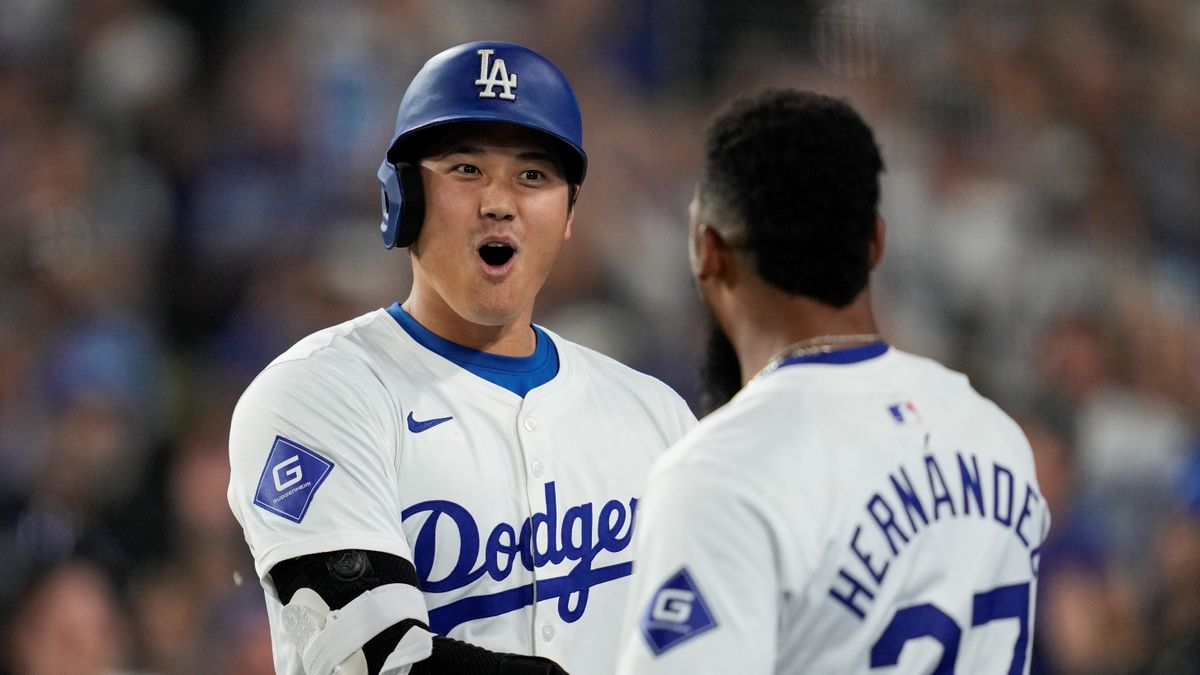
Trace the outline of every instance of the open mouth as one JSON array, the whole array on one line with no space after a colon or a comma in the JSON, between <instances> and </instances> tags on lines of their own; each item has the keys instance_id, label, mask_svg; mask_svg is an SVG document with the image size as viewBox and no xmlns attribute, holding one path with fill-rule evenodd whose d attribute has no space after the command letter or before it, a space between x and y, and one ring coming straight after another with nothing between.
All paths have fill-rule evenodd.
<instances>
[{"instance_id":1,"label":"open mouth","mask_svg":"<svg viewBox=\"0 0 1200 675\"><path fill-rule=\"evenodd\" d=\"M488 266L502 266L511 260L515 253L515 249L511 246L502 242L489 242L480 247L478 251L481 258Z\"/></svg>"}]
</instances>

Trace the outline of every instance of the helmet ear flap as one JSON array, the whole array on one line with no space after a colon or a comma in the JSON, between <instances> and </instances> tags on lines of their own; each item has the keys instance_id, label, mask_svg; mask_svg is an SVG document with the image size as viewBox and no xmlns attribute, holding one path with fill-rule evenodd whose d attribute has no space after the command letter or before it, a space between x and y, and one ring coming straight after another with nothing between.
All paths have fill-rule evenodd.
<instances>
[{"instance_id":1,"label":"helmet ear flap","mask_svg":"<svg viewBox=\"0 0 1200 675\"><path fill-rule=\"evenodd\" d=\"M381 164L378 175L382 188L383 219L380 227L385 246L389 249L396 247L408 247L417 239L424 217L424 195L419 166L409 162L391 162L386 160Z\"/></svg>"}]
</instances>

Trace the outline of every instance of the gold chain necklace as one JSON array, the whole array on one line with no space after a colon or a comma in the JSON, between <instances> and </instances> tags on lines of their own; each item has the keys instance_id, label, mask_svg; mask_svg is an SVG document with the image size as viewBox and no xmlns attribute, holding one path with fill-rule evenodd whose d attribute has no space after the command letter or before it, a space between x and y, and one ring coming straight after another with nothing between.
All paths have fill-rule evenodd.
<instances>
[{"instance_id":1,"label":"gold chain necklace","mask_svg":"<svg viewBox=\"0 0 1200 675\"><path fill-rule=\"evenodd\" d=\"M784 361L796 357L833 352L835 347L846 344L865 343L873 343L882 341L882 336L877 333L863 334L824 335L798 341L789 345L775 354L768 362L747 384L748 385L780 367Z\"/></svg>"}]
</instances>

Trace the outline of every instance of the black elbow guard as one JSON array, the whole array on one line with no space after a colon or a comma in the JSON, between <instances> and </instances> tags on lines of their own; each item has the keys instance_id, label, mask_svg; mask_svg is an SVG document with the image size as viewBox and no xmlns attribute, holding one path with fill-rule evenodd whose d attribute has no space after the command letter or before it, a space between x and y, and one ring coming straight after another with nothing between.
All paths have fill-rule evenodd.
<instances>
[{"instance_id":1,"label":"black elbow guard","mask_svg":"<svg viewBox=\"0 0 1200 675\"><path fill-rule=\"evenodd\" d=\"M270 574L281 602L287 606L300 589L311 589L333 610L341 609L364 593L389 584L404 584L416 588L418 579L412 563L396 556L372 551L342 550L333 552L309 555L282 562L273 567ZM556 662L545 658L495 652L450 638L432 636L433 647L431 656L413 664L410 675L569 675ZM385 627L361 646L369 674L376 675L408 631L415 626L428 630L428 626L416 619L407 618Z\"/></svg>"},{"instance_id":2,"label":"black elbow guard","mask_svg":"<svg viewBox=\"0 0 1200 675\"><path fill-rule=\"evenodd\" d=\"M417 576L413 563L396 556L373 551L353 550L342 550L332 552L308 555L278 563L272 569L270 574L281 602L286 607L300 589L311 589L328 605L329 610L340 610L367 591L394 584L410 585L416 592ZM419 619L398 617L395 623L381 627L380 631L360 645L369 673L376 674L407 632L414 626L428 629Z\"/></svg>"},{"instance_id":3,"label":"black elbow guard","mask_svg":"<svg viewBox=\"0 0 1200 675\"><path fill-rule=\"evenodd\" d=\"M570 675L555 662L546 658L507 654L501 661L498 675Z\"/></svg>"},{"instance_id":4,"label":"black elbow guard","mask_svg":"<svg viewBox=\"0 0 1200 675\"><path fill-rule=\"evenodd\" d=\"M287 605L297 589L310 588L317 592L332 609L339 609L364 592L386 584L399 583L417 586L418 579L413 563L393 555L373 551L353 550L341 550L326 553L307 555L278 563L271 569L270 574L281 602Z\"/></svg>"},{"instance_id":5,"label":"black elbow guard","mask_svg":"<svg viewBox=\"0 0 1200 675\"><path fill-rule=\"evenodd\" d=\"M569 675L556 662L545 658L495 652L464 642L435 635L433 639L433 651L430 657L414 665L409 675Z\"/></svg>"}]
</instances>

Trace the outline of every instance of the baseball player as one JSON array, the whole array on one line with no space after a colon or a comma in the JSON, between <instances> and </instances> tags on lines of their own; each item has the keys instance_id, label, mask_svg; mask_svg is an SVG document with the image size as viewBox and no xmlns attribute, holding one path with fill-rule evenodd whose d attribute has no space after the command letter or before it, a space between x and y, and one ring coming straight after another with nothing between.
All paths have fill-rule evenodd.
<instances>
[{"instance_id":1,"label":"baseball player","mask_svg":"<svg viewBox=\"0 0 1200 675\"><path fill-rule=\"evenodd\" d=\"M635 508L652 461L696 422L684 402L665 385L530 323L534 300L572 226L573 206L586 171L579 106L564 76L546 59L525 47L501 42L476 42L452 48L430 59L413 79L400 104L395 133L379 172L384 202L383 237L386 247L409 247L414 281L407 300L308 336L275 360L249 385L232 416L229 504L244 530L267 599L277 672L313 675L361 673L610 673L633 560L632 535Z\"/></svg>"},{"instance_id":2,"label":"baseball player","mask_svg":"<svg viewBox=\"0 0 1200 675\"><path fill-rule=\"evenodd\" d=\"M712 351L736 361L710 364L709 373L739 373L740 392L704 420L655 465L639 515L637 569L617 670L624 675L659 673L1023 673L1029 670L1038 552L1050 522L1027 442L1015 423L956 372L888 345L877 332L867 291L870 272L881 259L884 229L877 213L882 162L870 128L842 101L809 93L773 90L739 100L716 118L708 133L705 165L690 211L690 255L701 293L729 347Z\"/></svg>"}]
</instances>

